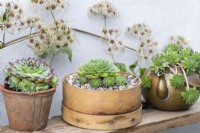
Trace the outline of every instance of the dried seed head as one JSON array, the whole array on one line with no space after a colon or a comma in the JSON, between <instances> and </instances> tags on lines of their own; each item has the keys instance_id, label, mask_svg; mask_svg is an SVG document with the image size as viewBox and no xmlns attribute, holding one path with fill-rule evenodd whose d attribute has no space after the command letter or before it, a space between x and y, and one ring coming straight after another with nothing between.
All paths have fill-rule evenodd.
<instances>
[{"instance_id":1,"label":"dried seed head","mask_svg":"<svg viewBox=\"0 0 200 133\"><path fill-rule=\"evenodd\" d=\"M29 41L30 43L34 43L34 39L32 38L30 38Z\"/></svg>"},{"instance_id":2,"label":"dried seed head","mask_svg":"<svg viewBox=\"0 0 200 133\"><path fill-rule=\"evenodd\" d=\"M128 27L127 31L131 33L132 35L137 37L141 39L148 37L151 35L151 31L149 27L149 26L146 25L142 23L139 23L132 26L133 27Z\"/></svg>"},{"instance_id":3,"label":"dried seed head","mask_svg":"<svg viewBox=\"0 0 200 133\"><path fill-rule=\"evenodd\" d=\"M140 41L140 44L138 49L137 52L138 57L142 60L142 59L146 60L150 59L156 55L157 53L157 42L151 39L144 39Z\"/></svg>"},{"instance_id":4,"label":"dried seed head","mask_svg":"<svg viewBox=\"0 0 200 133\"><path fill-rule=\"evenodd\" d=\"M38 28L39 36L40 37L36 37L35 45L32 45L31 49L32 48L36 54L41 56L45 54L57 54L62 53L71 46L74 41L74 34L73 32L63 20L58 20L49 25L42 25L40 24Z\"/></svg>"},{"instance_id":5,"label":"dried seed head","mask_svg":"<svg viewBox=\"0 0 200 133\"><path fill-rule=\"evenodd\" d=\"M107 50L108 52L113 54L113 52L123 52L125 48L123 42L119 40L118 39L119 33L117 29L109 28L111 29L104 29L106 28L102 29L102 38L104 38L104 39L108 45L108 49Z\"/></svg>"},{"instance_id":6,"label":"dried seed head","mask_svg":"<svg viewBox=\"0 0 200 133\"><path fill-rule=\"evenodd\" d=\"M46 11L52 10L63 9L65 8L65 1L67 0L31 0L32 3L36 5L42 6Z\"/></svg>"},{"instance_id":7,"label":"dried seed head","mask_svg":"<svg viewBox=\"0 0 200 133\"><path fill-rule=\"evenodd\" d=\"M6 30L6 32L14 33L12 32L16 31L14 30L21 29L21 23L23 15L23 13L22 9L18 3L16 2L6 2L5 5L5 10L1 11L0 12L7 13L8 17L6 18L7 20L3 22L2 22L0 30Z\"/></svg>"},{"instance_id":8,"label":"dried seed head","mask_svg":"<svg viewBox=\"0 0 200 133\"><path fill-rule=\"evenodd\" d=\"M109 1L110 0L102 0L102 1L96 4L95 4L89 8L89 12L93 14L98 14L108 17L112 17L116 18L118 14L117 10L115 8Z\"/></svg>"},{"instance_id":9,"label":"dried seed head","mask_svg":"<svg viewBox=\"0 0 200 133\"><path fill-rule=\"evenodd\" d=\"M169 42L167 43L174 44L178 44L184 46L184 47L188 45L188 41L182 36L170 36L169 38Z\"/></svg>"}]
</instances>

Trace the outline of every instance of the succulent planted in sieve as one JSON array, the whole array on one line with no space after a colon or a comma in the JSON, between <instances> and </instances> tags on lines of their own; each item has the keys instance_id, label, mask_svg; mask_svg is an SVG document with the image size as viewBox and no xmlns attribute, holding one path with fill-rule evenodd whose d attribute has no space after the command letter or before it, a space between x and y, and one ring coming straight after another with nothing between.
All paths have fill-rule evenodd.
<instances>
[{"instance_id":1,"label":"succulent planted in sieve","mask_svg":"<svg viewBox=\"0 0 200 133\"><path fill-rule=\"evenodd\" d=\"M57 82L58 80L54 73L52 68L45 62L43 62L37 59L31 58L29 58L27 59L18 60L14 63L9 63L9 65L4 71L6 77L5 84L8 88L16 91L29 92L35 92L47 90L51 88L51 87L55 87L57 86Z\"/></svg>"},{"instance_id":2,"label":"succulent planted in sieve","mask_svg":"<svg viewBox=\"0 0 200 133\"><path fill-rule=\"evenodd\" d=\"M89 84L92 86L90 87L96 88L102 86L102 80L99 78L94 78L96 79L91 79L89 82Z\"/></svg>"},{"instance_id":3,"label":"succulent planted in sieve","mask_svg":"<svg viewBox=\"0 0 200 133\"><path fill-rule=\"evenodd\" d=\"M123 75L119 75L115 77L115 82L117 86L122 86L126 84L126 79Z\"/></svg>"},{"instance_id":4,"label":"succulent planted in sieve","mask_svg":"<svg viewBox=\"0 0 200 133\"><path fill-rule=\"evenodd\" d=\"M82 84L84 84L88 82L88 79L86 77L82 76L77 76L76 79Z\"/></svg>"},{"instance_id":5,"label":"succulent planted in sieve","mask_svg":"<svg viewBox=\"0 0 200 133\"><path fill-rule=\"evenodd\" d=\"M104 87L106 88L114 86L122 86L126 85L127 81L126 77L122 75L119 73L120 71L116 66L116 64L110 63L108 61L101 59L94 59L96 60L91 60L86 64L80 67L77 73L76 81L77 80L78 80L80 84L91 84L89 85L93 88ZM117 63L121 65L122 65L123 71L125 68L122 63L121 63Z\"/></svg>"},{"instance_id":6,"label":"succulent planted in sieve","mask_svg":"<svg viewBox=\"0 0 200 133\"><path fill-rule=\"evenodd\" d=\"M87 77L89 79L100 78L104 78L110 76L117 76L119 71L119 69L113 64L108 62L108 61L101 59L94 59L96 60L91 60L86 64L80 67L78 71L78 75Z\"/></svg>"},{"instance_id":7,"label":"succulent planted in sieve","mask_svg":"<svg viewBox=\"0 0 200 133\"><path fill-rule=\"evenodd\" d=\"M103 79L103 85L106 87L114 86L115 84L115 78L113 77L107 77Z\"/></svg>"}]
</instances>

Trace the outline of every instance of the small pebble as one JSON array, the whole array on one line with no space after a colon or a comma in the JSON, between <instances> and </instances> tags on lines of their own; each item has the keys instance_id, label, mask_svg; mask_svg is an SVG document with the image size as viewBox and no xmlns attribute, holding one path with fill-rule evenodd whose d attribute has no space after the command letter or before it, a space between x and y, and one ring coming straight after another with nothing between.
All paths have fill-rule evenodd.
<instances>
[{"instance_id":1,"label":"small pebble","mask_svg":"<svg viewBox=\"0 0 200 133\"><path fill-rule=\"evenodd\" d=\"M103 91L109 90L116 91L128 89L132 88L138 85L139 81L137 77L132 75L129 75L125 74L124 76L126 77L127 81L126 85L122 86L115 86L107 88L100 87L98 88L93 88L89 85L91 84L79 84L81 83L77 80L76 79L77 75L75 74L70 75L68 78L67 76L67 80L69 84L82 89L92 90Z\"/></svg>"}]
</instances>

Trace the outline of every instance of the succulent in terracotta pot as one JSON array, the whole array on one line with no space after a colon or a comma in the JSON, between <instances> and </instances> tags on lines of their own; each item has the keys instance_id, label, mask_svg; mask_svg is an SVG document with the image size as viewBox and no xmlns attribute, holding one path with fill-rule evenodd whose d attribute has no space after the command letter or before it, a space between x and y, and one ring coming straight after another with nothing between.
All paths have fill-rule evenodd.
<instances>
[{"instance_id":1,"label":"succulent in terracotta pot","mask_svg":"<svg viewBox=\"0 0 200 133\"><path fill-rule=\"evenodd\" d=\"M54 73L52 68L48 64L37 59L27 58L29 59L22 59L15 62L8 65L4 72L6 77L4 86L0 86L0 89L4 97L7 112L9 121L9 127L15 130L26 131L30 131L39 130L45 128L47 124L48 118L49 113L53 95L55 91L55 87L57 86L57 78Z\"/></svg>"},{"instance_id":2,"label":"succulent in terracotta pot","mask_svg":"<svg viewBox=\"0 0 200 133\"><path fill-rule=\"evenodd\" d=\"M85 64L81 66L77 72L66 76L63 80L63 99L62 116L65 121L73 125L84 128L106 130L113 129L117 129L129 127L135 125L141 121L141 98L140 79L134 75L127 73L119 72L119 70L114 64L102 59L94 59ZM119 118L118 120L113 120L117 115ZM115 126L109 123L111 120L114 124L116 122ZM128 115L126 120L122 118L126 115ZM131 123L127 121L135 119ZM90 119L95 119L95 121L90 121ZM101 122L104 118L104 123ZM123 124L128 123L130 124Z\"/></svg>"},{"instance_id":3,"label":"succulent in terracotta pot","mask_svg":"<svg viewBox=\"0 0 200 133\"><path fill-rule=\"evenodd\" d=\"M183 45L175 44L168 44L164 49L162 53L157 55L153 58L151 63L150 70L146 75L142 83L143 89L143 95L147 102L148 102L154 107L159 109L168 110L183 110L187 109L195 103L198 99L200 94L195 85L191 85L188 79L191 75L200 73L199 72L200 60L199 52L194 52L191 48L182 46Z\"/></svg>"}]
</instances>

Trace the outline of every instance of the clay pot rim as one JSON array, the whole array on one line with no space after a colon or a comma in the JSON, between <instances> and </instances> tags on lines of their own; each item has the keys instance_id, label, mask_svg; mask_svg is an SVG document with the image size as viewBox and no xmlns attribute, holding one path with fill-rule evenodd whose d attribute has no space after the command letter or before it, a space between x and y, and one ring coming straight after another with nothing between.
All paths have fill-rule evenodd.
<instances>
[{"instance_id":1,"label":"clay pot rim","mask_svg":"<svg viewBox=\"0 0 200 133\"><path fill-rule=\"evenodd\" d=\"M79 87L74 86L70 84L66 81L67 77L75 73L76 72L69 74L63 78L63 83L69 85L69 86L82 91L89 92L95 92L93 93L98 92L104 93L115 92L121 92L131 90L137 88L141 86L141 79L137 76L133 74L123 72L119 72L122 74L126 74L133 75L137 77L138 77L139 83L138 82L137 86L135 86L132 88L128 88L121 90L116 90L118 91L112 90L102 90L98 91L94 90L83 89Z\"/></svg>"},{"instance_id":2,"label":"clay pot rim","mask_svg":"<svg viewBox=\"0 0 200 133\"><path fill-rule=\"evenodd\" d=\"M57 89L53 88L43 91L37 92L22 92L12 91L5 88L4 86L0 85L0 90L1 92L9 95L9 94L12 95L26 95L30 96L41 95L45 95L54 93L56 90Z\"/></svg>"}]
</instances>

